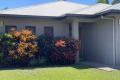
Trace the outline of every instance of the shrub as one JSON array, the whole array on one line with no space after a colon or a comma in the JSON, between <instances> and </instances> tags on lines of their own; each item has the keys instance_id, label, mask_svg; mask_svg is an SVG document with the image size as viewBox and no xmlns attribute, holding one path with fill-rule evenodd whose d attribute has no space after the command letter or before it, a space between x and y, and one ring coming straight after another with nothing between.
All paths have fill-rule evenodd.
<instances>
[{"instance_id":1,"label":"shrub","mask_svg":"<svg viewBox=\"0 0 120 80\"><path fill-rule=\"evenodd\" d=\"M39 60L46 61L41 63L47 63L45 62L49 63L49 57L52 53L53 47L53 37L52 37L48 35L40 35L38 38L38 42L39 50L38 48L39 52L39 57L41 59ZM42 61L38 61L40 62ZM43 58L44 58L44 59L43 60Z\"/></svg>"},{"instance_id":2,"label":"shrub","mask_svg":"<svg viewBox=\"0 0 120 80\"><path fill-rule=\"evenodd\" d=\"M9 61L11 61L11 64L15 64L23 66L25 65L29 65L28 64L30 60L31 59L36 55L37 51L36 36L32 34L33 33L29 30L25 29L20 31L15 31L15 30L10 33L12 36L14 40L15 44L14 50L9 50L9 56L8 54L9 58Z\"/></svg>"},{"instance_id":3,"label":"shrub","mask_svg":"<svg viewBox=\"0 0 120 80\"><path fill-rule=\"evenodd\" d=\"M76 52L79 50L80 46L80 42L78 40L66 38L56 38L54 41L54 48L52 53L50 57L50 59L51 63L56 64L73 64L75 62Z\"/></svg>"},{"instance_id":4,"label":"shrub","mask_svg":"<svg viewBox=\"0 0 120 80\"><path fill-rule=\"evenodd\" d=\"M67 38L54 38L50 36L46 35L40 35L38 39L38 43L39 49L40 54L39 54L42 59L44 57L47 61L47 63L52 64L73 64L75 62L76 52L79 50L80 46L80 42L78 40Z\"/></svg>"},{"instance_id":5,"label":"shrub","mask_svg":"<svg viewBox=\"0 0 120 80\"><path fill-rule=\"evenodd\" d=\"M69 38L54 38L48 35L40 35L38 38L34 35L33 35L31 31L25 29L25 30L18 31L14 30L11 31L10 34L0 34L0 63L6 65L6 66L13 65L25 66L30 65L38 65L38 61L43 64L45 63L50 64L73 64L75 62L76 52L79 50L80 46L80 42L77 40Z\"/></svg>"},{"instance_id":6,"label":"shrub","mask_svg":"<svg viewBox=\"0 0 120 80\"><path fill-rule=\"evenodd\" d=\"M0 63L4 65L4 66L8 65L8 61L9 63L8 58L9 51L14 49L15 45L14 40L11 34L5 34L7 33L3 34L1 32L0 37Z\"/></svg>"}]
</instances>

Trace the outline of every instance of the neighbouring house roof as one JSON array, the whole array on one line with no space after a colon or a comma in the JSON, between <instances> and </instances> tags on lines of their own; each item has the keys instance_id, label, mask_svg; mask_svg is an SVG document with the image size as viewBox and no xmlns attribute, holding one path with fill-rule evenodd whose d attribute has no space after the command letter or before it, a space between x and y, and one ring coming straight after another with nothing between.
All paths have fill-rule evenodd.
<instances>
[{"instance_id":1,"label":"neighbouring house roof","mask_svg":"<svg viewBox=\"0 0 120 80\"><path fill-rule=\"evenodd\" d=\"M25 16L39 16L54 17L62 17L67 15L71 15L86 16L93 16L99 14L106 13L114 10L115 11L113 12L118 11L120 12L120 4L113 5L103 4L101 3L93 5L85 5L71 2L65 1L58 1L54 2L42 4L39 4L25 7L15 8L11 9L3 10L0 11L0 15L10 15Z\"/></svg>"},{"instance_id":2,"label":"neighbouring house roof","mask_svg":"<svg viewBox=\"0 0 120 80\"><path fill-rule=\"evenodd\" d=\"M97 13L101 12L111 6L111 5L99 3L98 4L92 5L87 7L83 9L77 10L73 12L70 13L72 14L80 14L89 15L93 15Z\"/></svg>"},{"instance_id":3,"label":"neighbouring house roof","mask_svg":"<svg viewBox=\"0 0 120 80\"><path fill-rule=\"evenodd\" d=\"M113 5L112 6L107 8L106 10L120 10L120 3Z\"/></svg>"}]
</instances>

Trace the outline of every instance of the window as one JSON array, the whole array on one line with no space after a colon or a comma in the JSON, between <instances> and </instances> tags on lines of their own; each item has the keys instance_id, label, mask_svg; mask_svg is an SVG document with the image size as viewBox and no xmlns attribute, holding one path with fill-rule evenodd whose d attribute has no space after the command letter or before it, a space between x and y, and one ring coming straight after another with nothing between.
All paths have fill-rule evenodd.
<instances>
[{"instance_id":1,"label":"window","mask_svg":"<svg viewBox=\"0 0 120 80\"><path fill-rule=\"evenodd\" d=\"M37 33L36 32L36 27L32 26L26 26L25 28L31 31L32 31L33 34Z\"/></svg>"},{"instance_id":2,"label":"window","mask_svg":"<svg viewBox=\"0 0 120 80\"><path fill-rule=\"evenodd\" d=\"M51 35L49 36L54 36L54 31L53 27L44 27L44 34Z\"/></svg>"},{"instance_id":3,"label":"window","mask_svg":"<svg viewBox=\"0 0 120 80\"><path fill-rule=\"evenodd\" d=\"M16 30L18 28L16 26L8 25L5 26L5 31L6 33L10 33L12 30Z\"/></svg>"}]
</instances>

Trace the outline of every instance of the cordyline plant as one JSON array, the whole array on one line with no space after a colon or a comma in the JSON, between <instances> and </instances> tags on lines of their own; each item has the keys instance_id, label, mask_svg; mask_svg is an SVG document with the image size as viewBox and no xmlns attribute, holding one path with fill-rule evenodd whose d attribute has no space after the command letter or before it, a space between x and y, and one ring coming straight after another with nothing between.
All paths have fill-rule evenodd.
<instances>
[{"instance_id":1,"label":"cordyline plant","mask_svg":"<svg viewBox=\"0 0 120 80\"><path fill-rule=\"evenodd\" d=\"M10 57L8 58L15 60L16 63L16 60L18 64L24 65L25 64L26 65L29 61L30 59L36 55L37 51L37 46L36 41L37 37L36 36L32 34L32 31L25 29L20 31L12 30L10 33L12 36L16 45L15 46L13 50L9 50L9 55Z\"/></svg>"}]
</instances>

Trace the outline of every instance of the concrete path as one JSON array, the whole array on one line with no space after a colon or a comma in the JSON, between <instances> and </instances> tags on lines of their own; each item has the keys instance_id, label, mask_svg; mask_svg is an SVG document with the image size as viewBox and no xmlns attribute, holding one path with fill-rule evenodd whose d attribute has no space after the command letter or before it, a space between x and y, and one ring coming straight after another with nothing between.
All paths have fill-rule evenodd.
<instances>
[{"instance_id":1,"label":"concrete path","mask_svg":"<svg viewBox=\"0 0 120 80\"><path fill-rule=\"evenodd\" d=\"M97 69L107 71L111 71L118 70L111 67L113 66L110 67L107 65L94 62L88 62L84 61L86 62L81 62L82 64L92 66L90 67L95 67Z\"/></svg>"}]
</instances>

